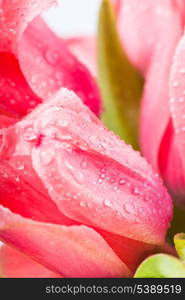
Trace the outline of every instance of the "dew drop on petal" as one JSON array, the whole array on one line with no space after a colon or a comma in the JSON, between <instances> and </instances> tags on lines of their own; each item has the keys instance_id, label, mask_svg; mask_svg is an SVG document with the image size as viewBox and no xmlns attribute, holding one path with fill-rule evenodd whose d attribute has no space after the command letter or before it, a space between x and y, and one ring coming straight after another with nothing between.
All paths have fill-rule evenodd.
<instances>
[{"instance_id":1,"label":"dew drop on petal","mask_svg":"<svg viewBox=\"0 0 185 300\"><path fill-rule=\"evenodd\" d=\"M82 160L80 164L81 168L83 169L87 169L87 162L84 160Z\"/></svg>"},{"instance_id":2,"label":"dew drop on petal","mask_svg":"<svg viewBox=\"0 0 185 300\"><path fill-rule=\"evenodd\" d=\"M125 202L124 208L126 212L130 214L134 212L134 207L131 203L127 202L126 204Z\"/></svg>"},{"instance_id":3,"label":"dew drop on petal","mask_svg":"<svg viewBox=\"0 0 185 300\"><path fill-rule=\"evenodd\" d=\"M45 151L42 151L41 154L41 158L42 162L44 165L48 165L51 164L54 158L54 152L53 152L49 150Z\"/></svg>"},{"instance_id":4,"label":"dew drop on petal","mask_svg":"<svg viewBox=\"0 0 185 300\"><path fill-rule=\"evenodd\" d=\"M28 127L24 129L24 134L23 136L26 141L32 141L37 140L38 137L36 133L32 127Z\"/></svg>"}]
</instances>

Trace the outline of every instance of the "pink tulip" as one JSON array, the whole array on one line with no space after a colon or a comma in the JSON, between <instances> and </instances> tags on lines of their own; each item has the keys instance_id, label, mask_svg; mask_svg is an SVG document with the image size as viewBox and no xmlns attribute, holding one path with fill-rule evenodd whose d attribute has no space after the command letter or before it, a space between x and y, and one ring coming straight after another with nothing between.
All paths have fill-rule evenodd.
<instances>
[{"instance_id":1,"label":"pink tulip","mask_svg":"<svg viewBox=\"0 0 185 300\"><path fill-rule=\"evenodd\" d=\"M41 105L25 118L14 125L2 130L1 147L0 178L1 185L0 196L1 201L0 216L0 236L3 241L11 245L54 272L66 277L128 277L144 256L151 252L155 246L164 243L165 234L170 222L172 211L171 201L161 181L153 172L151 168L142 157L104 127L94 114L89 111L75 94L66 90L62 90L55 97Z\"/></svg>"},{"instance_id":2,"label":"pink tulip","mask_svg":"<svg viewBox=\"0 0 185 300\"><path fill-rule=\"evenodd\" d=\"M184 143L184 133L185 123L184 112L185 88L184 79L185 69L184 60L185 39L183 32L185 21L185 1L181 0L143 0L139 1L131 0L115 1L120 5L117 11L118 24L123 43L129 56L135 64L145 75L146 82L142 101L141 114L141 119L140 140L143 154L153 166L157 172L161 174L172 193L176 196L180 205L184 205L185 186L184 167L184 156L185 152Z\"/></svg>"},{"instance_id":3,"label":"pink tulip","mask_svg":"<svg viewBox=\"0 0 185 300\"><path fill-rule=\"evenodd\" d=\"M89 71L70 52L71 44L56 37L39 17L31 21L39 11L48 7L53 1L24 1L19 0L9 1L0 1L1 9L0 39L1 43L0 94L0 221L0 238L5 244L0 250L0 276L15 277L131 277L141 260L155 250L156 246L163 245L166 232L172 216L172 205L171 200L162 182L145 160L141 156L112 133L108 131L93 113L99 114L101 106L97 87ZM62 86L67 88L58 91Z\"/></svg>"}]
</instances>

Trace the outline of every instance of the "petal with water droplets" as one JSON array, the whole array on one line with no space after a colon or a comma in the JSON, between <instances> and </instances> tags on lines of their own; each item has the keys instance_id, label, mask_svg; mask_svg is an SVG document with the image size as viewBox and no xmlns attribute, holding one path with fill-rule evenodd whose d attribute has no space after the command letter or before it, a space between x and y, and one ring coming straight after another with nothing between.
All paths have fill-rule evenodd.
<instances>
[{"instance_id":1,"label":"petal with water droplets","mask_svg":"<svg viewBox=\"0 0 185 300\"><path fill-rule=\"evenodd\" d=\"M3 130L2 131L2 135L0 141L0 183L1 187L0 192L0 204L10 209L16 213L20 213L26 217L44 222L50 222L67 225L74 224L74 222L65 217L57 208L53 202L43 184L33 168L30 156L29 157L30 150L25 145L27 140L24 140L24 135L19 147L18 144L20 136L20 131L18 130L19 122L16 125ZM34 133L29 132L30 135ZM28 132L26 136L28 139Z\"/></svg>"},{"instance_id":2,"label":"petal with water droplets","mask_svg":"<svg viewBox=\"0 0 185 300\"><path fill-rule=\"evenodd\" d=\"M92 110L95 114L99 115L101 111L101 102L99 90L93 77L83 63L80 63L68 48L67 42L56 36L39 17L32 21L41 11L51 6L51 5L57 1L51 0L38 1L32 0L27 1L23 0L15 0L13 6L10 0L0 2L0 33L1 49L4 53L1 53L1 59L0 84L2 85L0 99L2 103L2 107L8 111L12 111L16 113L20 116L24 115L30 110L34 108L37 104L50 97L61 87L67 87L75 91Z\"/></svg>"},{"instance_id":3,"label":"petal with water droplets","mask_svg":"<svg viewBox=\"0 0 185 300\"><path fill-rule=\"evenodd\" d=\"M40 13L44 10L48 9L51 6L57 3L56 0L41 0L43 1L31 0L26 1L24 0L14 0L12 4L12 0L1 0L0 3L0 51L12 51L17 53L20 39L28 24L30 22Z\"/></svg>"},{"instance_id":4,"label":"petal with water droplets","mask_svg":"<svg viewBox=\"0 0 185 300\"><path fill-rule=\"evenodd\" d=\"M45 99L49 98L58 91L61 87L65 87L77 93L83 101L95 114L99 115L101 111L101 104L99 90L94 79L86 67L76 59L76 58L68 49L68 47L64 40L55 36L55 35L40 18L36 18L27 29L20 43L20 47L19 56L21 67L30 85L37 95Z\"/></svg>"},{"instance_id":5,"label":"petal with water droplets","mask_svg":"<svg viewBox=\"0 0 185 300\"><path fill-rule=\"evenodd\" d=\"M38 146L33 148L32 156L33 164L35 169L46 186L53 200L64 214L69 217L86 224L98 227L111 232L150 243L162 242L170 220L171 212L171 201L161 181L154 173L145 160L117 137L106 129L101 123L82 103L78 97L66 90L63 90L50 101L41 106L28 117L34 121L33 128L41 134L43 138ZM66 193L68 193L70 202L66 200ZM160 216L161 222L158 221Z\"/></svg>"}]
</instances>

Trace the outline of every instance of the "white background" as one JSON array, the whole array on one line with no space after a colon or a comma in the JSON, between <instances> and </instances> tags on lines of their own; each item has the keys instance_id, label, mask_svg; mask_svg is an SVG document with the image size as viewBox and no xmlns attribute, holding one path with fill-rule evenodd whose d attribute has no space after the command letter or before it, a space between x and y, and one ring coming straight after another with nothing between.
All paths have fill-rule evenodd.
<instances>
[{"instance_id":1,"label":"white background","mask_svg":"<svg viewBox=\"0 0 185 300\"><path fill-rule=\"evenodd\" d=\"M55 8L50 9L47 13L44 13L44 17L47 22L52 28L55 32L61 35L66 36L71 36L85 34L92 34L96 32L96 27L99 7L102 0L59 0L59 5Z\"/></svg>"}]
</instances>

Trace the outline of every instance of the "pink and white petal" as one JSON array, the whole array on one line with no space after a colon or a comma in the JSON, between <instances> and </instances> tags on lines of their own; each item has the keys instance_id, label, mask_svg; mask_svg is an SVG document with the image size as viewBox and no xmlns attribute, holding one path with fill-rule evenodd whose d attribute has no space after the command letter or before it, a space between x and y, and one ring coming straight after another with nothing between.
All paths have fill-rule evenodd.
<instances>
[{"instance_id":1,"label":"pink and white petal","mask_svg":"<svg viewBox=\"0 0 185 300\"><path fill-rule=\"evenodd\" d=\"M170 39L176 26L174 22L174 18L176 18L180 21L179 13L175 8L174 10L173 1L169 0L154 0L142 0L138 1L132 0L117 1L113 0L113 4L117 3L117 19L119 32L122 39L123 45L134 64L142 71L146 74L149 66L153 58L153 56L159 46L161 42L165 44L165 47L161 46L161 52L166 46L166 37L167 35ZM170 34L166 35L166 34L170 29ZM150 24L150 26L146 26L146 24Z\"/></svg>"},{"instance_id":2,"label":"pink and white petal","mask_svg":"<svg viewBox=\"0 0 185 300\"><path fill-rule=\"evenodd\" d=\"M170 70L176 45L180 37L181 33L179 18L175 14L173 19L171 21L173 24L173 28L170 28L171 32L168 36L165 32L159 46L154 55L152 63L149 68L146 80L142 102L140 124L140 138L141 148L143 153L147 160L151 163L155 170L159 172L158 159L159 152L160 148L160 144L167 127L170 120L169 101L169 78Z\"/></svg>"},{"instance_id":3,"label":"pink and white petal","mask_svg":"<svg viewBox=\"0 0 185 300\"><path fill-rule=\"evenodd\" d=\"M24 74L29 84L35 93L44 99L48 99L58 91L62 86L72 90L78 94L86 105L97 115L100 115L101 111L101 102L99 90L95 80L85 66L77 60L69 50L64 40L56 36L55 35L40 18L36 18L25 32L19 46L19 61Z\"/></svg>"},{"instance_id":4,"label":"pink and white petal","mask_svg":"<svg viewBox=\"0 0 185 300\"><path fill-rule=\"evenodd\" d=\"M9 0L0 0L0 12L1 16L0 21L0 39L1 45L0 50L6 53L0 54L11 59L11 65L13 61L13 74L10 74L8 67L6 74L2 74L2 80L3 91L1 99L6 108L17 113L23 115L39 103L43 101L39 98L46 99L56 92L59 88L65 86L72 89L81 96L84 101L95 113L99 115L101 111L101 103L99 91L95 81L84 65L82 64L72 55L64 41L54 35L48 27L39 19L33 20L41 11L48 8L56 2L55 0L47 0L34 2L36 0L14 0L13 3ZM25 94L21 93L26 86ZM58 55L58 61L56 61L56 55ZM18 60L14 57L13 52ZM33 93L29 87L33 89ZM27 83L26 82L24 76L26 77ZM4 89L7 90L5 94Z\"/></svg>"},{"instance_id":5,"label":"pink and white petal","mask_svg":"<svg viewBox=\"0 0 185 300\"><path fill-rule=\"evenodd\" d=\"M12 245L20 251L26 254L49 269L65 277L127 277L131 275L130 271L126 266L116 255L100 235L96 231L85 226L64 226L35 222L17 215L2 207L0 207L0 238L8 244Z\"/></svg>"},{"instance_id":6,"label":"pink and white petal","mask_svg":"<svg viewBox=\"0 0 185 300\"><path fill-rule=\"evenodd\" d=\"M40 1L30 0L1 0L0 3L0 51L8 51L17 53L18 48L20 39L28 24L30 22L41 12L56 4L56 0L44 0Z\"/></svg>"},{"instance_id":7,"label":"pink and white petal","mask_svg":"<svg viewBox=\"0 0 185 300\"><path fill-rule=\"evenodd\" d=\"M68 48L75 57L77 57L80 62L86 66L87 66L88 70L90 70L91 74L95 77L97 76L97 71L96 52L96 40L94 37L88 36L81 36L83 37L70 38L66 39L65 42L66 43Z\"/></svg>"},{"instance_id":8,"label":"pink and white petal","mask_svg":"<svg viewBox=\"0 0 185 300\"><path fill-rule=\"evenodd\" d=\"M141 156L133 150L112 133L107 130L103 125L82 103L76 95L66 90L62 90L55 98L39 107L33 113L28 116L29 121L33 120L33 127L35 132L41 136L40 142L37 146L33 148L33 164L35 169L46 186L53 200L64 214L69 217L76 220L114 233L143 241L147 243L151 243L162 242L171 217L171 201L161 181L155 174L151 168ZM83 165L84 160L87 165L86 169ZM161 225L158 220L161 215ZM96 219L93 214L97 214ZM66 200L68 192L68 201Z\"/></svg>"},{"instance_id":9,"label":"pink and white petal","mask_svg":"<svg viewBox=\"0 0 185 300\"><path fill-rule=\"evenodd\" d=\"M55 273L36 262L26 255L6 245L3 245L0 249L0 274L2 277L9 278L58 278L63 277L59 274Z\"/></svg>"}]
</instances>

